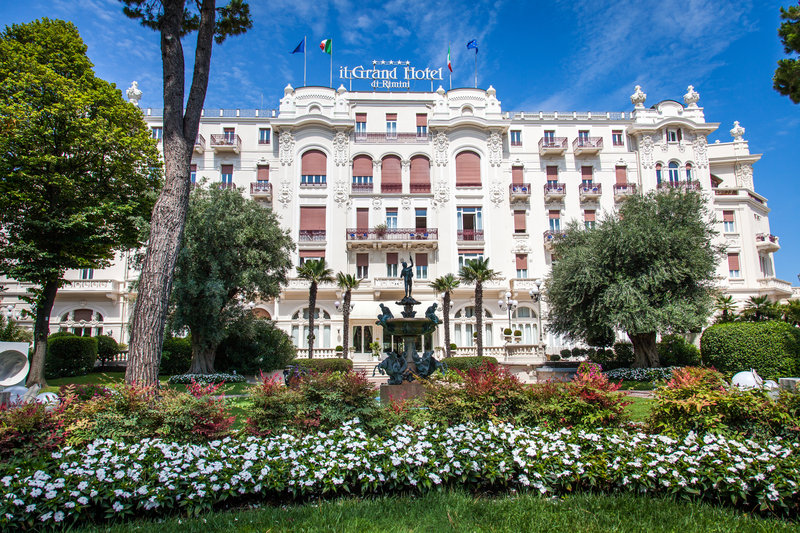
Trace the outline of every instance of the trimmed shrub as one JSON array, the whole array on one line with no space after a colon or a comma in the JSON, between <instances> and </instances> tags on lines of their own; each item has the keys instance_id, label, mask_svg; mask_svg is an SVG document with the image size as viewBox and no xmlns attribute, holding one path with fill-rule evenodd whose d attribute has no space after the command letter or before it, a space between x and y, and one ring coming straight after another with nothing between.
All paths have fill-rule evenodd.
<instances>
[{"instance_id":1,"label":"trimmed shrub","mask_svg":"<svg viewBox=\"0 0 800 533\"><path fill-rule=\"evenodd\" d=\"M188 385L194 383L206 384L239 383L247 382L247 378L241 374L215 373L213 374L178 374L171 376L168 380L168 384L184 384Z\"/></svg>"},{"instance_id":2,"label":"trimmed shrub","mask_svg":"<svg viewBox=\"0 0 800 533\"><path fill-rule=\"evenodd\" d=\"M295 359L290 362L290 365L303 368L309 371L322 372L345 372L352 371L353 363L351 360L342 358L331 358L327 359Z\"/></svg>"},{"instance_id":3,"label":"trimmed shrub","mask_svg":"<svg viewBox=\"0 0 800 533\"><path fill-rule=\"evenodd\" d=\"M444 360L449 369L463 371L480 368L486 363L497 364L496 358L484 356L485 357L472 356L470 357L451 357Z\"/></svg>"},{"instance_id":4,"label":"trimmed shrub","mask_svg":"<svg viewBox=\"0 0 800 533\"><path fill-rule=\"evenodd\" d=\"M178 337L166 337L163 344L161 362L159 370L159 374L164 375L172 375L184 373L189 369L192 356L191 337L182 338Z\"/></svg>"},{"instance_id":5,"label":"trimmed shrub","mask_svg":"<svg viewBox=\"0 0 800 533\"><path fill-rule=\"evenodd\" d=\"M794 376L800 372L800 330L784 322L767 321L750 323L744 322L715 324L706 329L701 340L701 356L704 365L711 366L722 372L736 372L754 369L764 378L775 379L779 377Z\"/></svg>"},{"instance_id":6,"label":"trimmed shrub","mask_svg":"<svg viewBox=\"0 0 800 533\"><path fill-rule=\"evenodd\" d=\"M261 372L270 372L274 370L285 368L296 356L296 350L290 337L282 330L276 327L274 322L261 319L247 320L244 324L239 323L228 329L228 335L220 344L217 349L215 363L216 370L220 372L230 372L235 371L240 374L257 375Z\"/></svg>"},{"instance_id":7,"label":"trimmed shrub","mask_svg":"<svg viewBox=\"0 0 800 533\"><path fill-rule=\"evenodd\" d=\"M680 366L698 366L700 363L700 350L679 334L664 335L658 345L658 350L660 363L663 367Z\"/></svg>"},{"instance_id":8,"label":"trimmed shrub","mask_svg":"<svg viewBox=\"0 0 800 533\"><path fill-rule=\"evenodd\" d=\"M97 354L101 364L101 368L105 368L106 364L113 360L113 357L120 352L119 344L111 336L105 335L101 335L96 337L98 345Z\"/></svg>"},{"instance_id":9,"label":"trimmed shrub","mask_svg":"<svg viewBox=\"0 0 800 533\"><path fill-rule=\"evenodd\" d=\"M562 358L570 358L572 355L572 353L570 349L562 349L560 352L561 359Z\"/></svg>"},{"instance_id":10,"label":"trimmed shrub","mask_svg":"<svg viewBox=\"0 0 800 533\"><path fill-rule=\"evenodd\" d=\"M87 375L93 368L97 358L98 346L97 339L92 337L81 337L68 333L56 334L48 338L48 349L45 364L45 374L47 378L54 378Z\"/></svg>"}]
</instances>

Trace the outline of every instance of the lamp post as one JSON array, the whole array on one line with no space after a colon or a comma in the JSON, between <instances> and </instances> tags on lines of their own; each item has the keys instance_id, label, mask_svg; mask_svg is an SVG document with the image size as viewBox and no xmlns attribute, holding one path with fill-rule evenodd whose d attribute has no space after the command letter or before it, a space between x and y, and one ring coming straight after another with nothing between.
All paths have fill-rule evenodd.
<instances>
[{"instance_id":1,"label":"lamp post","mask_svg":"<svg viewBox=\"0 0 800 533\"><path fill-rule=\"evenodd\" d=\"M542 343L543 337L541 321L541 295L540 288L542 283L542 279L536 279L534 283L535 283L535 287L530 290L529 292L532 302L537 303L537 311L539 342L540 346Z\"/></svg>"},{"instance_id":2,"label":"lamp post","mask_svg":"<svg viewBox=\"0 0 800 533\"><path fill-rule=\"evenodd\" d=\"M511 316L512 312L516 309L519 303L518 301L511 298L512 294L509 290L505 294L505 299L498 300L498 305L502 311L507 311L508 315L508 328L511 329Z\"/></svg>"}]
</instances>

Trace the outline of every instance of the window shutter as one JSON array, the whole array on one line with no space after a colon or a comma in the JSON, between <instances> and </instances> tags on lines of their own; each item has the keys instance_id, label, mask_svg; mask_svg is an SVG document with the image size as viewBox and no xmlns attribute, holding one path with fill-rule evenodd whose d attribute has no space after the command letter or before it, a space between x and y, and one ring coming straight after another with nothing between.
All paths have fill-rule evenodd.
<instances>
[{"instance_id":1,"label":"window shutter","mask_svg":"<svg viewBox=\"0 0 800 533\"><path fill-rule=\"evenodd\" d=\"M728 254L728 258L729 270L740 270L739 258L739 254Z\"/></svg>"},{"instance_id":2,"label":"window shutter","mask_svg":"<svg viewBox=\"0 0 800 533\"><path fill-rule=\"evenodd\" d=\"M356 266L361 267L368 266L369 262L369 254L367 253L358 253L356 259Z\"/></svg>"},{"instance_id":3,"label":"window shutter","mask_svg":"<svg viewBox=\"0 0 800 533\"><path fill-rule=\"evenodd\" d=\"M192 172L196 172L197 168L197 166L196 164L192 164L191 166L190 164L190 171Z\"/></svg>"},{"instance_id":4,"label":"window shutter","mask_svg":"<svg viewBox=\"0 0 800 533\"><path fill-rule=\"evenodd\" d=\"M369 228L369 208L357 208L357 229L364 230Z\"/></svg>"},{"instance_id":5,"label":"window shutter","mask_svg":"<svg viewBox=\"0 0 800 533\"><path fill-rule=\"evenodd\" d=\"M627 166L615 166L616 180L616 185L627 185Z\"/></svg>"},{"instance_id":6,"label":"window shutter","mask_svg":"<svg viewBox=\"0 0 800 533\"><path fill-rule=\"evenodd\" d=\"M401 161L398 156L391 155L383 157L381 165L381 185L400 185L402 181L401 177L402 173L401 168Z\"/></svg>"},{"instance_id":7,"label":"window shutter","mask_svg":"<svg viewBox=\"0 0 800 533\"><path fill-rule=\"evenodd\" d=\"M427 114L417 114L416 117L416 126L427 126Z\"/></svg>"},{"instance_id":8,"label":"window shutter","mask_svg":"<svg viewBox=\"0 0 800 533\"><path fill-rule=\"evenodd\" d=\"M418 253L416 254L415 255L415 265L420 266L428 266L428 254L424 253Z\"/></svg>"},{"instance_id":9,"label":"window shutter","mask_svg":"<svg viewBox=\"0 0 800 533\"><path fill-rule=\"evenodd\" d=\"M269 181L269 165L257 165L257 181Z\"/></svg>"},{"instance_id":10,"label":"window shutter","mask_svg":"<svg viewBox=\"0 0 800 533\"><path fill-rule=\"evenodd\" d=\"M373 162L371 157L366 155L359 155L354 158L353 165L353 176L373 176Z\"/></svg>"},{"instance_id":11,"label":"window shutter","mask_svg":"<svg viewBox=\"0 0 800 533\"><path fill-rule=\"evenodd\" d=\"M513 166L512 169L512 184L517 185L523 183L523 167L519 166Z\"/></svg>"},{"instance_id":12,"label":"window shutter","mask_svg":"<svg viewBox=\"0 0 800 533\"><path fill-rule=\"evenodd\" d=\"M559 219L560 217L560 210L550 210L549 213L549 218L552 219Z\"/></svg>"},{"instance_id":13,"label":"window shutter","mask_svg":"<svg viewBox=\"0 0 800 533\"><path fill-rule=\"evenodd\" d=\"M398 259L398 253L387 253L386 256L386 263L390 265L395 265L399 264Z\"/></svg>"},{"instance_id":14,"label":"window shutter","mask_svg":"<svg viewBox=\"0 0 800 533\"><path fill-rule=\"evenodd\" d=\"M221 173L224 174L232 174L233 172L233 165L221 165Z\"/></svg>"},{"instance_id":15,"label":"window shutter","mask_svg":"<svg viewBox=\"0 0 800 533\"><path fill-rule=\"evenodd\" d=\"M396 121L397 119L397 114L395 113L386 113L386 121Z\"/></svg>"},{"instance_id":16,"label":"window shutter","mask_svg":"<svg viewBox=\"0 0 800 533\"><path fill-rule=\"evenodd\" d=\"M584 221L587 222L594 222L596 219L596 212L593 210L585 210L584 213Z\"/></svg>"},{"instance_id":17,"label":"window shutter","mask_svg":"<svg viewBox=\"0 0 800 533\"><path fill-rule=\"evenodd\" d=\"M734 212L732 211L723 211L723 222L734 222Z\"/></svg>"},{"instance_id":18,"label":"window shutter","mask_svg":"<svg viewBox=\"0 0 800 533\"><path fill-rule=\"evenodd\" d=\"M301 167L301 175L327 175L327 159L325 154L318 150L309 150L303 154L302 158Z\"/></svg>"},{"instance_id":19,"label":"window shutter","mask_svg":"<svg viewBox=\"0 0 800 533\"><path fill-rule=\"evenodd\" d=\"M410 176L410 183L413 185L430 185L430 162L428 158L421 155L411 157Z\"/></svg>"},{"instance_id":20,"label":"window shutter","mask_svg":"<svg viewBox=\"0 0 800 533\"><path fill-rule=\"evenodd\" d=\"M558 167L556 166L547 166L546 169L546 176L548 181L557 181L558 177Z\"/></svg>"},{"instance_id":21,"label":"window shutter","mask_svg":"<svg viewBox=\"0 0 800 533\"><path fill-rule=\"evenodd\" d=\"M481 186L480 157L477 153L469 151L458 153L455 158L456 168L456 186Z\"/></svg>"},{"instance_id":22,"label":"window shutter","mask_svg":"<svg viewBox=\"0 0 800 533\"><path fill-rule=\"evenodd\" d=\"M524 233L526 230L525 210L515 210L513 214L514 214L514 226L515 232L520 233Z\"/></svg>"},{"instance_id":23,"label":"window shutter","mask_svg":"<svg viewBox=\"0 0 800 533\"><path fill-rule=\"evenodd\" d=\"M466 254L483 254L485 250L481 249L459 249L458 252L459 255Z\"/></svg>"},{"instance_id":24,"label":"window shutter","mask_svg":"<svg viewBox=\"0 0 800 533\"><path fill-rule=\"evenodd\" d=\"M320 257L325 258L325 250L299 250L299 258L315 258Z\"/></svg>"},{"instance_id":25,"label":"window shutter","mask_svg":"<svg viewBox=\"0 0 800 533\"><path fill-rule=\"evenodd\" d=\"M516 270L523 270L528 268L528 258L527 254L516 254L515 258L516 260Z\"/></svg>"},{"instance_id":26,"label":"window shutter","mask_svg":"<svg viewBox=\"0 0 800 533\"><path fill-rule=\"evenodd\" d=\"M323 206L300 206L300 230L325 230L326 214L326 208Z\"/></svg>"},{"instance_id":27,"label":"window shutter","mask_svg":"<svg viewBox=\"0 0 800 533\"><path fill-rule=\"evenodd\" d=\"M367 114L365 113L356 113L356 122L359 123L366 123L366 118Z\"/></svg>"},{"instance_id":28,"label":"window shutter","mask_svg":"<svg viewBox=\"0 0 800 533\"><path fill-rule=\"evenodd\" d=\"M592 180L593 176L593 167L591 166L582 166L581 169L581 176L582 180Z\"/></svg>"},{"instance_id":29,"label":"window shutter","mask_svg":"<svg viewBox=\"0 0 800 533\"><path fill-rule=\"evenodd\" d=\"M74 322L84 321L89 322L92 320L93 311L90 309L79 309L74 311Z\"/></svg>"}]
</instances>

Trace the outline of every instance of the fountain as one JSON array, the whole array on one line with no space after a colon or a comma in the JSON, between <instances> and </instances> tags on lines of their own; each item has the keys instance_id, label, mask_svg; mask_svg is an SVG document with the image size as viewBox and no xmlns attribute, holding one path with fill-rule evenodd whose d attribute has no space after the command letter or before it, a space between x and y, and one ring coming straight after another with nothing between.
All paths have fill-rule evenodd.
<instances>
[{"instance_id":1,"label":"fountain","mask_svg":"<svg viewBox=\"0 0 800 533\"><path fill-rule=\"evenodd\" d=\"M384 351L386 357L376 367L373 374L378 371L389 376L389 383L381 386L381 402L387 402L393 399L407 399L422 395L424 391L417 378L427 378L438 369L446 372L446 365L433 357L433 350L423 352L421 356L416 352L415 339L433 332L441 321L436 315L437 304L433 303L426 311L424 317L417 317L414 307L422 303L412 298L413 276L413 258L410 258L410 265L403 261L400 276L404 281L404 298L394 303L403 307L402 318L396 318L388 307L381 302L377 324L382 326L384 336L398 336L403 338L404 351L401 355L390 348Z\"/></svg>"}]
</instances>

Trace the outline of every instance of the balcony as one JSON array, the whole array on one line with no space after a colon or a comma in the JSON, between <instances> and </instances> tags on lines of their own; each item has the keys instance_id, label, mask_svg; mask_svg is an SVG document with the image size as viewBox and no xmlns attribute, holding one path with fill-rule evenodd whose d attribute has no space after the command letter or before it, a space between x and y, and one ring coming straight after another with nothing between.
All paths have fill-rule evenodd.
<instances>
[{"instance_id":1,"label":"balcony","mask_svg":"<svg viewBox=\"0 0 800 533\"><path fill-rule=\"evenodd\" d=\"M615 184L613 188L614 190L614 198L615 202L619 202L624 200L628 198L632 195L636 193L637 188L636 184L632 183L627 183L623 184Z\"/></svg>"},{"instance_id":2,"label":"balcony","mask_svg":"<svg viewBox=\"0 0 800 533\"><path fill-rule=\"evenodd\" d=\"M759 278L757 281L760 288L760 293L773 297L777 299L790 298L793 294L791 283L774 277Z\"/></svg>"},{"instance_id":3,"label":"balcony","mask_svg":"<svg viewBox=\"0 0 800 533\"><path fill-rule=\"evenodd\" d=\"M539 142L539 152L540 156L561 156L565 154L567 149L568 139L565 137L542 137Z\"/></svg>"},{"instance_id":4,"label":"balcony","mask_svg":"<svg viewBox=\"0 0 800 533\"><path fill-rule=\"evenodd\" d=\"M509 187L509 198L511 203L518 202L529 202L531 194L531 183L519 183L517 184L511 184Z\"/></svg>"},{"instance_id":5,"label":"balcony","mask_svg":"<svg viewBox=\"0 0 800 533\"><path fill-rule=\"evenodd\" d=\"M574 153L576 156L591 155L596 155L603 149L603 141L602 137L579 137L574 139L572 144Z\"/></svg>"},{"instance_id":6,"label":"balcony","mask_svg":"<svg viewBox=\"0 0 800 533\"><path fill-rule=\"evenodd\" d=\"M597 201L602 195L602 188L601 184L594 184L590 185L579 185L580 202L590 202Z\"/></svg>"},{"instance_id":7,"label":"balcony","mask_svg":"<svg viewBox=\"0 0 800 533\"><path fill-rule=\"evenodd\" d=\"M430 139L427 134L407 133L368 132L357 132L353 134L353 142L356 144L428 144Z\"/></svg>"},{"instance_id":8,"label":"balcony","mask_svg":"<svg viewBox=\"0 0 800 533\"><path fill-rule=\"evenodd\" d=\"M298 239L301 242L322 242L326 241L326 230L304 230L300 229Z\"/></svg>"},{"instance_id":9,"label":"balcony","mask_svg":"<svg viewBox=\"0 0 800 533\"><path fill-rule=\"evenodd\" d=\"M239 154L241 150L241 139L239 135L233 134L211 134L211 148L217 153L232 153Z\"/></svg>"},{"instance_id":10,"label":"balcony","mask_svg":"<svg viewBox=\"0 0 800 533\"><path fill-rule=\"evenodd\" d=\"M776 252L780 249L779 240L778 236L766 233L759 233L755 235L756 241L756 245L757 249L761 252Z\"/></svg>"},{"instance_id":11,"label":"balcony","mask_svg":"<svg viewBox=\"0 0 800 533\"><path fill-rule=\"evenodd\" d=\"M428 194L431 192L431 188L430 183L410 183L410 194Z\"/></svg>"},{"instance_id":12,"label":"balcony","mask_svg":"<svg viewBox=\"0 0 800 533\"><path fill-rule=\"evenodd\" d=\"M665 182L662 182L657 185L657 189L661 190L676 189L691 190L700 191L701 187L699 181L669 181Z\"/></svg>"},{"instance_id":13,"label":"balcony","mask_svg":"<svg viewBox=\"0 0 800 533\"><path fill-rule=\"evenodd\" d=\"M552 250L554 242L561 238L565 236L564 232L560 230L547 230L543 232L543 239L544 245L547 250Z\"/></svg>"},{"instance_id":14,"label":"balcony","mask_svg":"<svg viewBox=\"0 0 800 533\"><path fill-rule=\"evenodd\" d=\"M194 147L194 152L200 154L204 153L206 145L206 141L204 137L200 134L198 134Z\"/></svg>"},{"instance_id":15,"label":"balcony","mask_svg":"<svg viewBox=\"0 0 800 533\"><path fill-rule=\"evenodd\" d=\"M438 228L347 228L346 233L347 249L365 249L389 247L396 247L422 249L436 249L438 245Z\"/></svg>"},{"instance_id":16,"label":"balcony","mask_svg":"<svg viewBox=\"0 0 800 533\"><path fill-rule=\"evenodd\" d=\"M402 183L381 183L381 193L386 194L402 194Z\"/></svg>"},{"instance_id":17,"label":"balcony","mask_svg":"<svg viewBox=\"0 0 800 533\"><path fill-rule=\"evenodd\" d=\"M544 185L544 196L545 202L562 201L566 194L566 187L564 183L548 183Z\"/></svg>"},{"instance_id":18,"label":"balcony","mask_svg":"<svg viewBox=\"0 0 800 533\"><path fill-rule=\"evenodd\" d=\"M484 230L466 229L457 230L457 241L464 241L473 242L477 241L482 242L484 241Z\"/></svg>"},{"instance_id":19,"label":"balcony","mask_svg":"<svg viewBox=\"0 0 800 533\"><path fill-rule=\"evenodd\" d=\"M373 193L373 183L355 183L355 182L351 184L351 193Z\"/></svg>"},{"instance_id":20,"label":"balcony","mask_svg":"<svg viewBox=\"0 0 800 533\"><path fill-rule=\"evenodd\" d=\"M271 203L272 199L272 187L271 183L264 181L259 181L255 182L251 182L250 187L250 196L254 199L258 199L265 200Z\"/></svg>"}]
</instances>

